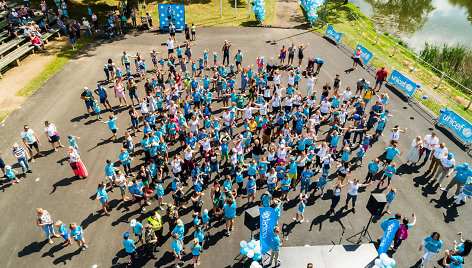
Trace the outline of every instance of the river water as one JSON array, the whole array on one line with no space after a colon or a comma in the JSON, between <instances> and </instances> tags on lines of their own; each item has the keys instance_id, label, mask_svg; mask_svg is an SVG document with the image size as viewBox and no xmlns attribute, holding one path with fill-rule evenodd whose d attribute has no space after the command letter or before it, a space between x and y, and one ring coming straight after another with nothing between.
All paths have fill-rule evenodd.
<instances>
[{"instance_id":1,"label":"river water","mask_svg":"<svg viewBox=\"0 0 472 268\"><path fill-rule=\"evenodd\" d=\"M459 43L472 47L472 0L350 0L350 2L358 6L362 12L373 20L376 27L382 32L387 32L405 41L409 47L416 51L421 50L426 42L433 44L454 44Z\"/></svg>"}]
</instances>

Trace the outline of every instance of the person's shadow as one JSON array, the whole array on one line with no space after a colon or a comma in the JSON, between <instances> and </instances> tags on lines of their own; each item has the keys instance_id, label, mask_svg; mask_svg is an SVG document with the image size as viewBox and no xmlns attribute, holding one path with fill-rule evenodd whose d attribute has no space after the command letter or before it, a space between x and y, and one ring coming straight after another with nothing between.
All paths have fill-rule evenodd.
<instances>
[{"instance_id":1,"label":"person's shadow","mask_svg":"<svg viewBox=\"0 0 472 268\"><path fill-rule=\"evenodd\" d=\"M35 241L26 246L19 252L18 253L18 257L20 257L20 258L31 254L37 252L41 251L42 248L47 244L48 244L47 240L43 240L45 241L39 242Z\"/></svg>"},{"instance_id":2,"label":"person's shadow","mask_svg":"<svg viewBox=\"0 0 472 268\"><path fill-rule=\"evenodd\" d=\"M71 261L73 256L78 255L82 250L83 249L79 248L75 251L70 253L68 253L60 257L56 258L53 262L54 265L59 265L57 264L63 263L64 265L67 264L67 261Z\"/></svg>"}]
</instances>

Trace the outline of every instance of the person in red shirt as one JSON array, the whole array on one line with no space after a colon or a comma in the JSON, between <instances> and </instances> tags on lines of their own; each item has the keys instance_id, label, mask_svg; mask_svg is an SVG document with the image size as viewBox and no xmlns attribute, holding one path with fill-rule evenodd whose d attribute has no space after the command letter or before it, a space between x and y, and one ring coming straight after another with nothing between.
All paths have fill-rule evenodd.
<instances>
[{"instance_id":1,"label":"person in red shirt","mask_svg":"<svg viewBox=\"0 0 472 268\"><path fill-rule=\"evenodd\" d=\"M44 42L41 41L38 37L38 36L33 33L30 38L31 40L32 45L36 47L40 50L41 50L41 51L45 49L44 46Z\"/></svg>"},{"instance_id":2,"label":"person in red shirt","mask_svg":"<svg viewBox=\"0 0 472 268\"><path fill-rule=\"evenodd\" d=\"M388 75L387 70L384 69L386 68L382 66L381 69L378 70L375 77L376 78L376 82L375 85L374 90L377 89L377 85L379 85L378 91L376 92L380 91L380 89L383 83L386 79Z\"/></svg>"}]
</instances>

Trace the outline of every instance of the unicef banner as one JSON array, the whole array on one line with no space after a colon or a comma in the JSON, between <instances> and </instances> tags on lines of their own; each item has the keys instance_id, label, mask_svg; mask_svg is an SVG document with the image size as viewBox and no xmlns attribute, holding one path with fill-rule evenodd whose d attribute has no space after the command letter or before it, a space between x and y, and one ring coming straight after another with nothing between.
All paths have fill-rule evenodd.
<instances>
[{"instance_id":1,"label":"unicef banner","mask_svg":"<svg viewBox=\"0 0 472 268\"><path fill-rule=\"evenodd\" d=\"M387 252L396 234L396 233L400 226L400 224L398 220L387 220L383 222L382 221L382 225L384 222L386 225L384 234L379 245L378 252L379 256L383 253Z\"/></svg>"},{"instance_id":2,"label":"unicef banner","mask_svg":"<svg viewBox=\"0 0 472 268\"><path fill-rule=\"evenodd\" d=\"M360 49L361 53L361 58L364 63L365 64L366 64L373 58L374 54L367 49L361 45L357 45L356 49L354 50L354 54L357 50L358 49Z\"/></svg>"},{"instance_id":3,"label":"unicef banner","mask_svg":"<svg viewBox=\"0 0 472 268\"><path fill-rule=\"evenodd\" d=\"M411 97L417 87L417 84L413 82L405 76L396 70L394 70L391 74L389 79L388 82L396 85L404 91Z\"/></svg>"},{"instance_id":4,"label":"unicef banner","mask_svg":"<svg viewBox=\"0 0 472 268\"><path fill-rule=\"evenodd\" d=\"M336 32L334 28L330 25L328 25L325 36L326 35L331 37L338 43L339 43L343 34L342 32Z\"/></svg>"},{"instance_id":5,"label":"unicef banner","mask_svg":"<svg viewBox=\"0 0 472 268\"><path fill-rule=\"evenodd\" d=\"M467 121L458 115L453 111L451 110L446 109L445 108L444 113L442 113L439 119L439 123L444 125L448 127L453 130L456 135L457 135L463 140L468 143L472 143L472 124Z\"/></svg>"},{"instance_id":6,"label":"unicef banner","mask_svg":"<svg viewBox=\"0 0 472 268\"><path fill-rule=\"evenodd\" d=\"M158 5L159 15L160 29L164 29L165 26L169 26L169 17L170 17L174 25L177 29L184 29L185 25L185 12L184 5L166 4L160 4Z\"/></svg>"},{"instance_id":7,"label":"unicef banner","mask_svg":"<svg viewBox=\"0 0 472 268\"><path fill-rule=\"evenodd\" d=\"M274 228L276 225L277 221L277 217L276 213L274 209L270 207L263 207L259 209L260 215L260 233L261 253L262 255L266 254L270 249L270 246L273 235Z\"/></svg>"}]
</instances>

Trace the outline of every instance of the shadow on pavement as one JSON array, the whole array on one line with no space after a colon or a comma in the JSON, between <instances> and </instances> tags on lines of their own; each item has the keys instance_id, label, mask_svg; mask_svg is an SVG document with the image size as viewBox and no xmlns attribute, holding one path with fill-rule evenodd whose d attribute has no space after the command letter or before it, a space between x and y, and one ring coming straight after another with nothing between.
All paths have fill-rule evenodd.
<instances>
[{"instance_id":1,"label":"shadow on pavement","mask_svg":"<svg viewBox=\"0 0 472 268\"><path fill-rule=\"evenodd\" d=\"M34 253L39 252L47 243L48 245L47 240L45 240L41 242L33 242L30 244L26 246L18 253L18 257L20 257L20 258L31 254Z\"/></svg>"}]
</instances>

